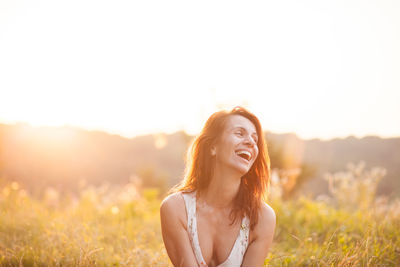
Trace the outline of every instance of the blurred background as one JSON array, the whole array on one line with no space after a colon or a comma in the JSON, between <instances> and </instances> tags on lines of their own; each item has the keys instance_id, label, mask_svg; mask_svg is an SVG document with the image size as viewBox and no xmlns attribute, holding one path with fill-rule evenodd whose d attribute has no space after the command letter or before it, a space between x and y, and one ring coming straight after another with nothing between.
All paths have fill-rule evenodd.
<instances>
[{"instance_id":1,"label":"blurred background","mask_svg":"<svg viewBox=\"0 0 400 267\"><path fill-rule=\"evenodd\" d=\"M336 211L365 212L375 206L373 216L400 216L400 74L400 3L396 1L200 1L97 1L1 0L0 5L0 193L1 217L0 264L21 263L26 265L38 263L90 265L98 263L128 265L169 264L159 235L158 204L167 191L184 177L186 150L212 112L240 105L246 107L260 119L268 145L272 168L270 200L280 217L293 221L292 215L279 214L280 210L302 209L285 206L307 199L307 205L327 205ZM292 264L331 263L340 265L343 258L352 263L358 257L364 265L386 258L389 265L399 259L400 247L397 239L387 254L376 255L377 249L363 243L370 254L349 250L353 241L337 236L336 225L317 242L329 252L329 238L337 237L336 252L316 254L314 250L304 245L303 257L289 251L296 245L285 243L286 235L309 241L311 230L302 234L278 228L276 245L266 262ZM51 227L53 256L37 250L31 244L42 245L49 238L31 234ZM72 216L71 228L83 228L79 234L64 231L67 216ZM40 227L18 224L30 213L28 224L40 221ZM116 221L96 223L104 217L114 216ZM101 258L98 251L106 255L107 245L114 252ZM127 227L122 234L116 230L121 223ZM67 243L70 250L70 259L65 254ZM124 247L111 242L110 235ZM83 225L93 223L93 231ZM351 217L348 222L354 223L359 219ZM138 228L147 233L140 237ZM54 217L64 218L57 224ZM344 218L336 214L329 218ZM144 247L146 241L154 245ZM388 238L395 233L388 231ZM328 259L324 255L335 255ZM398 221L388 220L395 225Z\"/></svg>"},{"instance_id":2,"label":"blurred background","mask_svg":"<svg viewBox=\"0 0 400 267\"><path fill-rule=\"evenodd\" d=\"M184 1L120 1L113 3L106 1L2 1L0 12L0 115L1 150L0 175L6 179L20 182L36 192L50 185L64 191L77 190L79 184L126 183L133 177L139 177L145 184L161 186L164 191L182 178L185 152L194 135L198 133L208 117L217 110L242 105L257 115L262 122L270 148L273 169L299 169L291 174L298 182L291 191L303 190L315 196L327 192L327 184L322 178L323 173L344 170L347 163L364 161L368 167L381 166L389 171L378 187L378 193L392 196L400 194L400 125L399 121L400 109L400 31L399 4L395 1L336 1L332 3L291 1L279 3L256 1L248 3L236 2L216 2L188 3Z\"/></svg>"}]
</instances>

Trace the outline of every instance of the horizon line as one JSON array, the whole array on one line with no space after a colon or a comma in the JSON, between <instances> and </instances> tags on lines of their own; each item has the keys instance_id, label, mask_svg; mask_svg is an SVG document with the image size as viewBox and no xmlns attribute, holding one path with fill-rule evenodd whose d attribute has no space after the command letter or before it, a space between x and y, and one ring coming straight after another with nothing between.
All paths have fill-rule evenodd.
<instances>
[{"instance_id":1,"label":"horizon line","mask_svg":"<svg viewBox=\"0 0 400 267\"><path fill-rule=\"evenodd\" d=\"M120 132L111 130L107 130L103 128L89 128L87 127L69 124L55 125L47 125L45 124L35 125L29 122L23 121L10 122L6 122L0 121L0 124L11 126L26 126L37 129L44 128L68 128L76 130L86 131L91 132L100 132L105 133L111 135L116 135L122 138L129 139L133 139L139 137L148 136L163 135L172 135L177 133L182 132L189 136L196 136L196 133L191 133L182 128L170 131L151 131L129 135L126 135ZM375 137L383 139L391 139L400 138L400 134L396 136L386 136L375 134L369 134L361 135L351 134L326 138L320 137L308 137L306 138L293 131L294 132L280 132L268 130L263 130L264 134L287 135L293 135L300 139L304 141L318 140L323 141L329 141L337 139L346 139L350 138L361 139L369 137Z\"/></svg>"}]
</instances>

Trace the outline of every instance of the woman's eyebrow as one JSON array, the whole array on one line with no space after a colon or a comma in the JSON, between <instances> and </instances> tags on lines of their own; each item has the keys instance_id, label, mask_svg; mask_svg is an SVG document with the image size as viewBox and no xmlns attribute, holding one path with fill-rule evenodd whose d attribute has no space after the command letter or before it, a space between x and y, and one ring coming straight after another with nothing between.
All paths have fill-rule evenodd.
<instances>
[{"instance_id":1,"label":"woman's eyebrow","mask_svg":"<svg viewBox=\"0 0 400 267\"><path fill-rule=\"evenodd\" d=\"M240 126L236 126L232 128L235 130L239 130L238 129L248 132L247 131L244 127Z\"/></svg>"},{"instance_id":2,"label":"woman's eyebrow","mask_svg":"<svg viewBox=\"0 0 400 267\"><path fill-rule=\"evenodd\" d=\"M238 129L248 132L247 129L241 126L237 126L232 129L236 130ZM256 135L258 138L258 135L256 131L252 133L252 135Z\"/></svg>"}]
</instances>

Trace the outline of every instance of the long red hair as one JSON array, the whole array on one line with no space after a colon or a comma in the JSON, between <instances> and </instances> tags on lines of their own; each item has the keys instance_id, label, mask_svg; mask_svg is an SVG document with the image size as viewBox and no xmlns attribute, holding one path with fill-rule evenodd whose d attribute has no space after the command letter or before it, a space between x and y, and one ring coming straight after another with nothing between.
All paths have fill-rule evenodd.
<instances>
[{"instance_id":1,"label":"long red hair","mask_svg":"<svg viewBox=\"0 0 400 267\"><path fill-rule=\"evenodd\" d=\"M215 162L215 157L212 157L210 152L213 144L215 144L223 131L228 117L232 115L239 115L244 117L251 121L255 126L258 137L257 145L259 153L255 161L249 171L242 177L238 193L234 200L234 207L231 213L232 223L246 214L249 217L251 230L258 223L258 216L262 201L266 201L266 196L270 174L270 161L266 144L261 125L257 117L242 107L236 107L230 111L219 111L212 114L206 122L201 132L194 140L188 151L185 176L183 180L171 190L171 192L186 191L191 192L196 191L199 195L208 187L214 170Z\"/></svg>"}]
</instances>

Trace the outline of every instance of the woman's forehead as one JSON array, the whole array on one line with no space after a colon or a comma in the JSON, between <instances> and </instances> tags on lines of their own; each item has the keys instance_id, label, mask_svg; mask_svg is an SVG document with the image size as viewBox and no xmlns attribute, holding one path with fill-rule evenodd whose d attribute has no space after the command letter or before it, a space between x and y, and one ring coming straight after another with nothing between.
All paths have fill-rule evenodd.
<instances>
[{"instance_id":1,"label":"woman's forehead","mask_svg":"<svg viewBox=\"0 0 400 267\"><path fill-rule=\"evenodd\" d=\"M242 128L246 130L251 133L257 133L255 125L248 119L247 118L240 115L230 115L226 123L225 128L226 129L228 130L238 128Z\"/></svg>"}]
</instances>

